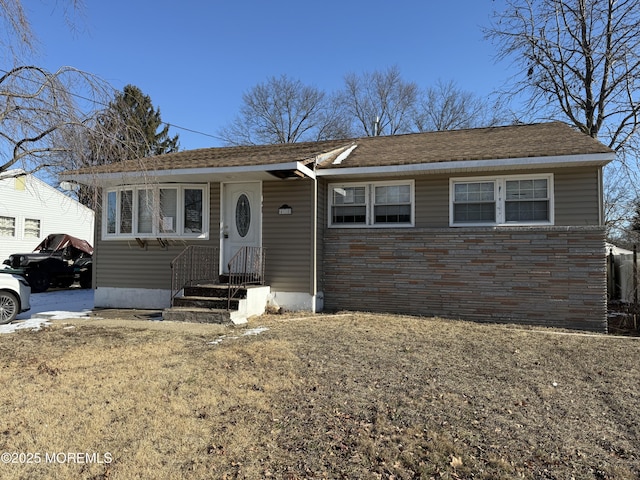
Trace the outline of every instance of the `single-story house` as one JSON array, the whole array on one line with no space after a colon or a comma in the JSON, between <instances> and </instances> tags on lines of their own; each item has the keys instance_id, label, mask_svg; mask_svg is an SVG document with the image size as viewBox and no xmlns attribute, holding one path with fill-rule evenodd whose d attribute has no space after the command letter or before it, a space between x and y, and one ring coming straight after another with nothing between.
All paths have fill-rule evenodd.
<instances>
[{"instance_id":1,"label":"single-story house","mask_svg":"<svg viewBox=\"0 0 640 480\"><path fill-rule=\"evenodd\" d=\"M21 169L12 169L0 173L0 269L3 260L7 259L11 254L31 252L38 244L50 234L65 233L93 243L94 227L94 211L56 189L43 181Z\"/></svg>"},{"instance_id":2,"label":"single-story house","mask_svg":"<svg viewBox=\"0 0 640 480\"><path fill-rule=\"evenodd\" d=\"M66 179L102 187L102 211L97 215L94 266L95 306L127 308L165 308L171 303L171 261L190 245L211 246L219 257L212 268L223 275L232 257L244 246L266 251L263 276L270 300L283 308L316 311L355 310L436 316L482 321L523 323L606 331L606 262L603 220L603 167L616 157L612 149L560 122L289 144L199 149L117 163L93 169L67 172Z\"/></svg>"}]
</instances>

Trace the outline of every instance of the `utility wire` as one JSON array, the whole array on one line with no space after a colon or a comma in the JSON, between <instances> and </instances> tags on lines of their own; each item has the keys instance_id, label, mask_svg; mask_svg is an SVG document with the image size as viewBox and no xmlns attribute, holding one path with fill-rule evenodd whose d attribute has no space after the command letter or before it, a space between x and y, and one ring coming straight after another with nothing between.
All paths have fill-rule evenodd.
<instances>
[{"instance_id":1,"label":"utility wire","mask_svg":"<svg viewBox=\"0 0 640 480\"><path fill-rule=\"evenodd\" d=\"M218 136L193 129L184 127L161 120L161 124L166 126L196 134L204 136L218 140L225 140ZM89 98L77 93L71 92L66 92L70 95L76 98L107 108L109 107L109 104L97 100L93 98ZM31 82L37 84L38 82L30 78L23 77L18 74L14 75L22 80ZM10 72L0 67L0 71L4 74L10 74Z\"/></svg>"}]
</instances>

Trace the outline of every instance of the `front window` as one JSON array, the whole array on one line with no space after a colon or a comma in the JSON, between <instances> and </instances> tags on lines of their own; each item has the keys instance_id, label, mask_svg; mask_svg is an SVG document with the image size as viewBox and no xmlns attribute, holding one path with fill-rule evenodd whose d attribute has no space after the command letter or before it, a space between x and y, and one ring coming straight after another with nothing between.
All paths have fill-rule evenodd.
<instances>
[{"instance_id":1,"label":"front window","mask_svg":"<svg viewBox=\"0 0 640 480\"><path fill-rule=\"evenodd\" d=\"M107 193L106 198L107 204L105 209L106 219L106 231L107 235L117 233L117 211L118 213L117 205L117 201L118 191L111 191Z\"/></svg>"},{"instance_id":2,"label":"front window","mask_svg":"<svg viewBox=\"0 0 640 480\"><path fill-rule=\"evenodd\" d=\"M152 234L154 225L154 199L153 190L149 189L141 189L137 191L138 196L137 203L137 234L143 235L146 234Z\"/></svg>"},{"instance_id":3,"label":"front window","mask_svg":"<svg viewBox=\"0 0 640 480\"><path fill-rule=\"evenodd\" d=\"M193 189L189 188L184 190L184 216L185 217L183 234L200 233L203 231L203 190L199 188L197 189Z\"/></svg>"},{"instance_id":4,"label":"front window","mask_svg":"<svg viewBox=\"0 0 640 480\"><path fill-rule=\"evenodd\" d=\"M345 186L343 187L336 187L332 189L332 224L349 225L366 225L367 219L366 190L366 186Z\"/></svg>"},{"instance_id":5,"label":"front window","mask_svg":"<svg viewBox=\"0 0 640 480\"><path fill-rule=\"evenodd\" d=\"M120 225L119 234L131 234L133 230L132 231L133 221L133 190L123 190L120 194Z\"/></svg>"},{"instance_id":6,"label":"front window","mask_svg":"<svg viewBox=\"0 0 640 480\"><path fill-rule=\"evenodd\" d=\"M414 181L406 182L380 182L357 184L330 185L329 206L330 215L329 225L334 227L399 226L414 226Z\"/></svg>"},{"instance_id":7,"label":"front window","mask_svg":"<svg viewBox=\"0 0 640 480\"><path fill-rule=\"evenodd\" d=\"M107 191L104 209L104 238L161 237L175 237L208 238L208 205L204 200L208 191L207 186L193 185L162 185L153 187L131 187L115 189Z\"/></svg>"},{"instance_id":8,"label":"front window","mask_svg":"<svg viewBox=\"0 0 640 480\"><path fill-rule=\"evenodd\" d=\"M526 180L506 180L505 211L505 218L506 222L545 222L549 220L549 192L547 179L530 179Z\"/></svg>"},{"instance_id":9,"label":"front window","mask_svg":"<svg viewBox=\"0 0 640 480\"><path fill-rule=\"evenodd\" d=\"M158 228L161 233L169 233L176 234L176 226L178 202L178 189L174 188L160 188L159 193L160 191L159 205L160 211L159 224Z\"/></svg>"},{"instance_id":10,"label":"front window","mask_svg":"<svg viewBox=\"0 0 640 480\"><path fill-rule=\"evenodd\" d=\"M379 224L392 224L411 223L411 213L412 209L411 192L411 187L408 183L403 185L374 186L374 223Z\"/></svg>"},{"instance_id":11,"label":"front window","mask_svg":"<svg viewBox=\"0 0 640 480\"><path fill-rule=\"evenodd\" d=\"M451 203L450 224L454 226L475 225L510 225L553 224L553 175L537 175L535 176L503 176L492 178L452 179L450 187Z\"/></svg>"},{"instance_id":12,"label":"front window","mask_svg":"<svg viewBox=\"0 0 640 480\"><path fill-rule=\"evenodd\" d=\"M487 222L494 223L496 210L495 186L495 182L469 182L467 183L458 183L454 184L453 214L455 223L482 223Z\"/></svg>"}]
</instances>

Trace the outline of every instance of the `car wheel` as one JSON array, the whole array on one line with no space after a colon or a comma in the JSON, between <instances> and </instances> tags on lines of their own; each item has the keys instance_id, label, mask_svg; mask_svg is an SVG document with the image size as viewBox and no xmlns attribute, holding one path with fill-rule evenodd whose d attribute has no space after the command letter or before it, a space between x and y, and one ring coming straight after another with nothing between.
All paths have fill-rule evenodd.
<instances>
[{"instance_id":1,"label":"car wheel","mask_svg":"<svg viewBox=\"0 0 640 480\"><path fill-rule=\"evenodd\" d=\"M4 324L9 323L15 319L18 315L19 305L17 297L13 293L2 291L0 294L0 324Z\"/></svg>"},{"instance_id":2,"label":"car wheel","mask_svg":"<svg viewBox=\"0 0 640 480\"><path fill-rule=\"evenodd\" d=\"M81 272L79 281L81 288L86 289L88 289L92 287L92 271L90 270L86 270L86 271Z\"/></svg>"},{"instance_id":3,"label":"car wheel","mask_svg":"<svg viewBox=\"0 0 640 480\"><path fill-rule=\"evenodd\" d=\"M74 283L74 279L72 278L62 278L57 281L57 285L61 288L69 288Z\"/></svg>"},{"instance_id":4,"label":"car wheel","mask_svg":"<svg viewBox=\"0 0 640 480\"><path fill-rule=\"evenodd\" d=\"M28 275L28 281L31 287L33 293L38 293L46 291L50 286L50 277L47 271L39 269L36 269L31 271Z\"/></svg>"}]
</instances>

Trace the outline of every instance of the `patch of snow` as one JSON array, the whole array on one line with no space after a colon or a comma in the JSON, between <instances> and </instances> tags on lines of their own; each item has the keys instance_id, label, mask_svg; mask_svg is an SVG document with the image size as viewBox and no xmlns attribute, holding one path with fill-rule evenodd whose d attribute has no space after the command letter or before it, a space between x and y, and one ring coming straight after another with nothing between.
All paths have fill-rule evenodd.
<instances>
[{"instance_id":1,"label":"patch of snow","mask_svg":"<svg viewBox=\"0 0 640 480\"><path fill-rule=\"evenodd\" d=\"M231 336L223 335L210 342L207 342L208 345L219 345L224 340L231 340L240 338L240 336ZM250 329L244 332L242 335L243 336L257 335L266 331L269 330L268 327L255 327L257 328Z\"/></svg>"},{"instance_id":2,"label":"patch of snow","mask_svg":"<svg viewBox=\"0 0 640 480\"><path fill-rule=\"evenodd\" d=\"M12 323L8 324L0 325L0 334L7 333L13 333L18 330L23 329L30 329L34 331L40 330L44 325L50 325L46 318L37 318L35 319L29 319L21 321L17 320Z\"/></svg>"},{"instance_id":3,"label":"patch of snow","mask_svg":"<svg viewBox=\"0 0 640 480\"><path fill-rule=\"evenodd\" d=\"M257 335L264 332L268 330L268 327L255 327L257 328L246 330L248 331L244 332L243 336L253 335Z\"/></svg>"},{"instance_id":4,"label":"patch of snow","mask_svg":"<svg viewBox=\"0 0 640 480\"><path fill-rule=\"evenodd\" d=\"M10 324L0 325L0 334L7 333L12 333L20 329L27 329L38 330L45 325L50 325L49 320L56 320L74 318L87 318L94 307L94 291L91 289L77 289L73 289L44 292L31 295L30 300L31 306L31 310L18 315L16 320Z\"/></svg>"}]
</instances>

